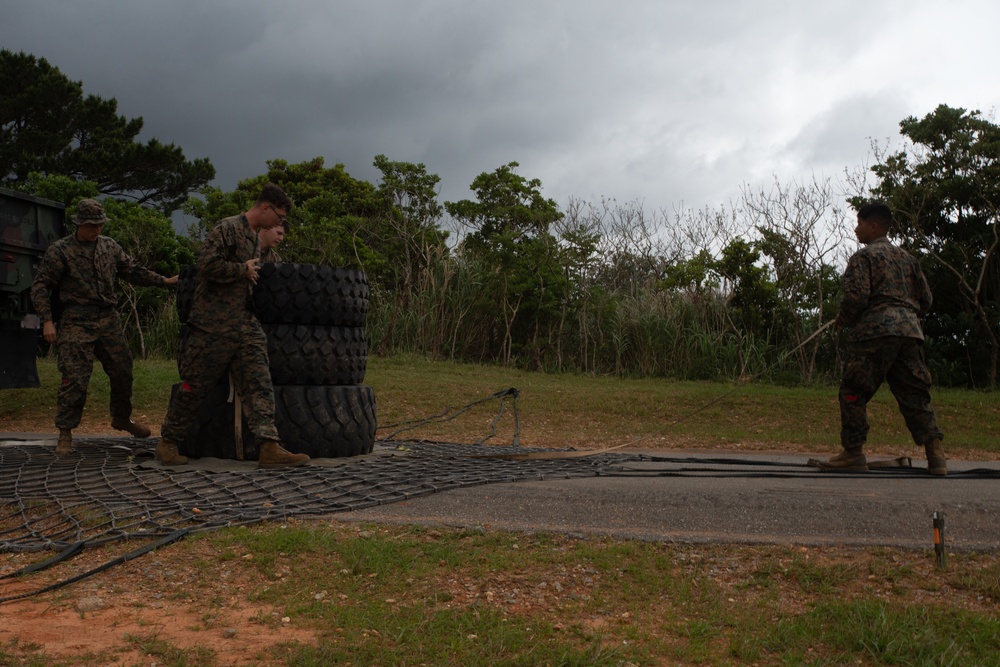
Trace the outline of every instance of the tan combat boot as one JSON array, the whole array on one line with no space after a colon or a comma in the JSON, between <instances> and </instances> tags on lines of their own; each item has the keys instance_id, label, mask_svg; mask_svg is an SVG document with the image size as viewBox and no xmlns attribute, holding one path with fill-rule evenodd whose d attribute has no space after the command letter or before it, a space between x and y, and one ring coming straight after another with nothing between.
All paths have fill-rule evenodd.
<instances>
[{"instance_id":1,"label":"tan combat boot","mask_svg":"<svg viewBox=\"0 0 1000 667\"><path fill-rule=\"evenodd\" d=\"M113 418L111 425L114 429L128 432L135 437L144 438L149 437L151 433L149 428L129 418Z\"/></svg>"},{"instance_id":2,"label":"tan combat boot","mask_svg":"<svg viewBox=\"0 0 1000 667\"><path fill-rule=\"evenodd\" d=\"M867 471L868 467L866 458L862 450L849 451L845 449L840 453L826 461L822 461L818 462L817 467L824 470L841 471Z\"/></svg>"},{"instance_id":3,"label":"tan combat boot","mask_svg":"<svg viewBox=\"0 0 1000 667\"><path fill-rule=\"evenodd\" d=\"M161 438L155 449L155 457L162 465L169 466L182 465L187 463L187 457L180 455L176 444L165 438Z\"/></svg>"},{"instance_id":4,"label":"tan combat boot","mask_svg":"<svg viewBox=\"0 0 1000 667\"><path fill-rule=\"evenodd\" d=\"M275 440L265 440L260 444L258 463L258 468L272 468L293 467L305 464L310 460L309 456L305 454L288 452Z\"/></svg>"},{"instance_id":5,"label":"tan combat boot","mask_svg":"<svg viewBox=\"0 0 1000 667\"><path fill-rule=\"evenodd\" d=\"M72 436L71 429L60 429L60 430L55 451L56 456L66 456L73 452Z\"/></svg>"},{"instance_id":6,"label":"tan combat boot","mask_svg":"<svg viewBox=\"0 0 1000 667\"><path fill-rule=\"evenodd\" d=\"M937 476L947 476L947 466L941 440L937 438L934 438L925 445L925 451L929 474Z\"/></svg>"}]
</instances>

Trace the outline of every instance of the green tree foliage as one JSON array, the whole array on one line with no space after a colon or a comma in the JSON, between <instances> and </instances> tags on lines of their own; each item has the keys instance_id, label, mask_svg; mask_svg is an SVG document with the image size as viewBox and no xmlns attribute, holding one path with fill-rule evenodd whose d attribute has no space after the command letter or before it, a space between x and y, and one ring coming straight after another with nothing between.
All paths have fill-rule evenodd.
<instances>
[{"instance_id":1,"label":"green tree foliage","mask_svg":"<svg viewBox=\"0 0 1000 667\"><path fill-rule=\"evenodd\" d=\"M448 234L439 227L444 208L438 201L439 175L427 173L425 165L390 160L382 153L375 157L373 164L383 174L377 191L383 202L383 219L371 227L381 235L377 242L382 251L391 261L387 264L383 288L392 293L384 295L386 300L392 302L392 310L382 338L375 349L383 353L390 349L396 321L409 306L416 295L416 287L421 275L426 275L431 262L446 261L449 251L446 241Z\"/></svg>"},{"instance_id":2,"label":"green tree foliage","mask_svg":"<svg viewBox=\"0 0 1000 667\"><path fill-rule=\"evenodd\" d=\"M564 217L555 202L542 196L540 179L526 179L515 172L519 163L511 162L490 173L481 173L470 185L478 199L444 203L446 210L458 221L473 230L464 241L462 250L482 260L494 270L488 285L494 293L492 311L499 305L500 318L493 317L492 333L501 350L502 361L509 362L516 354L530 360L535 367L542 367L542 357L554 346L563 305L571 293L563 249L550 228Z\"/></svg>"},{"instance_id":3,"label":"green tree foliage","mask_svg":"<svg viewBox=\"0 0 1000 667\"><path fill-rule=\"evenodd\" d=\"M44 59L3 49L0 53L0 161L0 182L10 187L26 181L32 172L67 177L96 184L99 193L154 206L168 214L178 209L190 193L205 185L215 177L215 170L208 159L186 160L181 149L173 144L165 144L154 138L142 143L136 139L144 127L142 118L128 119L117 113L117 101L84 94L81 82L72 81Z\"/></svg>"},{"instance_id":4,"label":"green tree foliage","mask_svg":"<svg viewBox=\"0 0 1000 667\"><path fill-rule=\"evenodd\" d=\"M279 250L284 261L358 268L364 270L372 283L394 285L407 247L400 239L395 224L401 219L391 200L370 183L351 177L340 163L328 169L321 157L293 165L278 159L268 161L266 173L239 182L235 191L225 192L213 186L200 190L201 198L190 198L184 208L186 213L199 219L188 231L194 239L201 240L220 219L245 211L251 207L263 186L269 182L279 185L293 201L293 208L288 217L289 230Z\"/></svg>"},{"instance_id":5,"label":"green tree foliage","mask_svg":"<svg viewBox=\"0 0 1000 667\"><path fill-rule=\"evenodd\" d=\"M373 164L383 173L377 191L383 202L381 210L385 217L376 228L382 234L376 245L385 249L385 254L402 263L396 267L394 285L406 292L412 284L416 274L426 264L428 253L444 247L448 234L439 227L444 209L437 199L440 179L439 175L427 173L425 165L390 160L384 155L376 155Z\"/></svg>"},{"instance_id":6,"label":"green tree foliage","mask_svg":"<svg viewBox=\"0 0 1000 667\"><path fill-rule=\"evenodd\" d=\"M105 198L105 211L110 220L104 227L103 233L116 240L137 264L168 277L178 274L180 266L192 263L195 257L189 245L174 232L171 220L161 212L132 202ZM152 352L160 356L172 356L171 343L175 342L172 336L152 338L146 334L151 330L159 330L158 324L165 314L173 315L174 306L174 291L168 288L135 286L124 281L119 281L119 296L126 330L139 356L145 357Z\"/></svg>"},{"instance_id":7,"label":"green tree foliage","mask_svg":"<svg viewBox=\"0 0 1000 667\"><path fill-rule=\"evenodd\" d=\"M905 245L926 256L925 271L934 291L935 303L924 329L932 340L928 347L934 371L940 376L964 375L968 384L996 387L1000 329L1000 272L998 222L1000 218L1000 126L984 118L980 112L941 105L922 118L908 117L900 123L901 133L909 142L901 151L879 156L872 170L879 181L870 193L893 207L898 224L894 232ZM851 201L860 206L866 198L858 196Z\"/></svg>"}]
</instances>

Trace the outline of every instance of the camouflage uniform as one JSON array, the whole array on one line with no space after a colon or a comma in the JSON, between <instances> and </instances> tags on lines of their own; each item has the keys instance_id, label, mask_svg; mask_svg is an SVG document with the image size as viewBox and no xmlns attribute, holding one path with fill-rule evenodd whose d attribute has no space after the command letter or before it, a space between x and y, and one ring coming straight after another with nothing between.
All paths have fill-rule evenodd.
<instances>
[{"instance_id":1,"label":"camouflage uniform","mask_svg":"<svg viewBox=\"0 0 1000 667\"><path fill-rule=\"evenodd\" d=\"M260 257L257 235L250 227L245 214L222 219L205 240L198 261L199 270L192 307L188 319L189 333L179 360L181 387L172 397L161 432L163 438L173 442L183 442L196 426L200 409L211 388L228 372L232 373L237 392L249 409L249 425L258 442L280 439L274 421L274 393L269 371L266 337L252 309L252 282L248 279L246 261Z\"/></svg>"},{"instance_id":2,"label":"camouflage uniform","mask_svg":"<svg viewBox=\"0 0 1000 667\"><path fill-rule=\"evenodd\" d=\"M282 260L280 256L273 247L262 252L260 258L262 263L280 263Z\"/></svg>"},{"instance_id":3,"label":"camouflage uniform","mask_svg":"<svg viewBox=\"0 0 1000 667\"><path fill-rule=\"evenodd\" d=\"M60 429L72 429L80 424L95 355L110 379L110 412L113 420L129 421L132 411L133 359L125 341L117 309L116 276L140 286L163 286L166 278L136 265L113 239L100 235L94 243L79 242L74 233L55 242L47 249L31 289L32 303L42 322L54 321L51 300L53 290L57 288L64 310L58 322L56 346L58 365L62 378L57 397L56 427Z\"/></svg>"},{"instance_id":4,"label":"camouflage uniform","mask_svg":"<svg viewBox=\"0 0 1000 667\"><path fill-rule=\"evenodd\" d=\"M932 295L917 259L882 238L869 243L850 258L843 279L844 294L837 320L838 324L851 327L850 337L839 394L841 414L841 444L847 452L860 452L866 441L869 428L866 406L883 382L887 381L915 443L922 446L943 435L937 426L930 395L931 377L925 363L920 318L926 314L932 302Z\"/></svg>"}]
</instances>

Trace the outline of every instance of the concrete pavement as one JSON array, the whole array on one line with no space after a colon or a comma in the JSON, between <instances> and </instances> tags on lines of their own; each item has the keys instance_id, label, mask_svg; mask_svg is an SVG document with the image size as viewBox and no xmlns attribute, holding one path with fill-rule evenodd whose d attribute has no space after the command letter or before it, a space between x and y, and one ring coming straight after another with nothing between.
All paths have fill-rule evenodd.
<instances>
[{"instance_id":1,"label":"concrete pavement","mask_svg":"<svg viewBox=\"0 0 1000 667\"><path fill-rule=\"evenodd\" d=\"M1000 462L950 462L952 474L944 478L931 477L919 470L847 474L815 472L805 467L808 455L657 451L650 453L661 457L720 457L739 462L789 464L764 468L734 464L650 463L631 464L618 476L492 484L464 488L337 515L346 521L382 521L531 531L540 530L683 542L717 542L918 547L933 547L932 512L944 512L946 545L956 549L997 550L1000 546ZM985 468L984 477L968 473ZM682 472L696 467L706 472Z\"/></svg>"}]
</instances>

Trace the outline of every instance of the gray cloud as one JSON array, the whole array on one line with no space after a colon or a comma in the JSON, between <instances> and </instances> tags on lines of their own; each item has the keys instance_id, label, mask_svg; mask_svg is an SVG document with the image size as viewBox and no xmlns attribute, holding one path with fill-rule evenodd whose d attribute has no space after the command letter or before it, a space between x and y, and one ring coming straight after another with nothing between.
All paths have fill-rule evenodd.
<instances>
[{"instance_id":1,"label":"gray cloud","mask_svg":"<svg viewBox=\"0 0 1000 667\"><path fill-rule=\"evenodd\" d=\"M517 160L524 176L541 179L545 194L562 204L570 197L636 199L653 208L715 206L736 196L742 183L836 172L866 161L869 139L895 136L902 116L927 114L938 102L989 110L999 98L987 68L993 62L989 26L998 24L1000 10L989 1L847 0L839 3L684 1L511 0L502 4L446 0L375 0L363 3L293 0L278 5L260 0L171 1L37 0L7 3L0 28L0 44L46 58L91 93L118 99L121 113L145 118L146 134L180 145L189 157L209 157L218 169L217 186L231 189L238 180L261 173L268 159L304 160L319 156L361 178L376 181L373 156L422 163L442 177L443 199L471 197L468 185L480 173Z\"/></svg>"}]
</instances>

